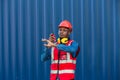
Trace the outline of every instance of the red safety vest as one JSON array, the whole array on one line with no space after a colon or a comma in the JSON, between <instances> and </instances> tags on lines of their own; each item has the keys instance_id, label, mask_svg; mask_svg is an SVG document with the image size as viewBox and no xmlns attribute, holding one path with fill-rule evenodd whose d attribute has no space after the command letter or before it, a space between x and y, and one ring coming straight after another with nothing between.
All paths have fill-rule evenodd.
<instances>
[{"instance_id":1,"label":"red safety vest","mask_svg":"<svg viewBox=\"0 0 120 80\"><path fill-rule=\"evenodd\" d=\"M51 54L51 69L50 80L56 80L57 76L59 79L60 80L74 80L75 75L74 75L76 67L76 57L72 57L72 54L68 52L58 50L58 49L54 47L53 49L52 47ZM65 45L70 46L73 41L74 40L69 40L67 44ZM80 53L79 52L79 51L80 50L76 51L76 54Z\"/></svg>"}]
</instances>

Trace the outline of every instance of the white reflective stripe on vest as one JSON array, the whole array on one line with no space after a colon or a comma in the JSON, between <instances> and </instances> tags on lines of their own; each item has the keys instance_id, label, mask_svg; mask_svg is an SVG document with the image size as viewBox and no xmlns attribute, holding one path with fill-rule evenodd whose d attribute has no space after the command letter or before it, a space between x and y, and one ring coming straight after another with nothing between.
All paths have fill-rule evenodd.
<instances>
[{"instance_id":1,"label":"white reflective stripe on vest","mask_svg":"<svg viewBox=\"0 0 120 80\"><path fill-rule=\"evenodd\" d=\"M66 55L67 53L67 60L70 60L70 54L72 54L67 52Z\"/></svg>"},{"instance_id":2,"label":"white reflective stripe on vest","mask_svg":"<svg viewBox=\"0 0 120 80\"><path fill-rule=\"evenodd\" d=\"M55 59L54 58L54 53L53 55L54 49L54 47L52 47L51 50L51 60Z\"/></svg>"},{"instance_id":3,"label":"white reflective stripe on vest","mask_svg":"<svg viewBox=\"0 0 120 80\"><path fill-rule=\"evenodd\" d=\"M68 73L73 73L73 75L75 71L73 70L59 70L59 74ZM57 74L57 70L51 70L51 74Z\"/></svg>"},{"instance_id":4,"label":"white reflective stripe on vest","mask_svg":"<svg viewBox=\"0 0 120 80\"><path fill-rule=\"evenodd\" d=\"M71 63L76 64L76 60L59 60L60 65L62 63ZM58 63L58 60L52 60L52 64L57 63Z\"/></svg>"},{"instance_id":5,"label":"white reflective stripe on vest","mask_svg":"<svg viewBox=\"0 0 120 80\"><path fill-rule=\"evenodd\" d=\"M71 40L68 45L69 47L73 41L74 40Z\"/></svg>"}]
</instances>

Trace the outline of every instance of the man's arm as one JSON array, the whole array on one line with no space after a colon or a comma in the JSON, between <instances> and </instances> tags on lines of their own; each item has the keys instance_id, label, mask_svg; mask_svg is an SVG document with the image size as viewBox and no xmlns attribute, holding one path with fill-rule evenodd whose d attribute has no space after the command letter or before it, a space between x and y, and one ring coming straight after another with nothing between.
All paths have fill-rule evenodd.
<instances>
[{"instance_id":1,"label":"man's arm","mask_svg":"<svg viewBox=\"0 0 120 80\"><path fill-rule=\"evenodd\" d=\"M73 56L74 58L76 55L77 50L78 52L79 47L78 43L74 42L76 41L72 42L73 43L69 46L67 46L63 44L55 44L52 42L46 39L42 39L42 41L47 42L47 44L44 44L44 46L49 48L53 47L57 47L60 51L61 50L71 53Z\"/></svg>"},{"instance_id":2,"label":"man's arm","mask_svg":"<svg viewBox=\"0 0 120 80\"><path fill-rule=\"evenodd\" d=\"M42 54L41 55L41 61L46 61L51 59L51 49L49 48L45 48Z\"/></svg>"}]
</instances>

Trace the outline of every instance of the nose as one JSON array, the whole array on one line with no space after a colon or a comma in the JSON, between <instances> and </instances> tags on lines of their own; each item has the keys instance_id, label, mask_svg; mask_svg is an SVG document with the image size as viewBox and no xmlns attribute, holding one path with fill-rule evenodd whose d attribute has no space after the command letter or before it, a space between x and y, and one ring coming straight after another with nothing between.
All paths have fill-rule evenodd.
<instances>
[{"instance_id":1,"label":"nose","mask_svg":"<svg viewBox=\"0 0 120 80\"><path fill-rule=\"evenodd\" d=\"M63 31L60 31L60 33L63 33Z\"/></svg>"}]
</instances>

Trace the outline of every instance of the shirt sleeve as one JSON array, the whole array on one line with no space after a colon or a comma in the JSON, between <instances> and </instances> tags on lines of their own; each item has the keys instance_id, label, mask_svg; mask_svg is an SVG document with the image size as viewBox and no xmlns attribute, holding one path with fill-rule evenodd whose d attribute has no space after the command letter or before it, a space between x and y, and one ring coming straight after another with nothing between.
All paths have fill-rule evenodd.
<instances>
[{"instance_id":1,"label":"shirt sleeve","mask_svg":"<svg viewBox=\"0 0 120 80\"><path fill-rule=\"evenodd\" d=\"M69 46L67 46L63 44L58 44L57 47L60 51L61 50L71 53L74 58L76 56L76 52L77 52L79 46L77 42L73 41L71 45Z\"/></svg>"},{"instance_id":2,"label":"shirt sleeve","mask_svg":"<svg viewBox=\"0 0 120 80\"><path fill-rule=\"evenodd\" d=\"M46 61L51 59L51 48L46 48L42 51L44 52L41 54L41 61Z\"/></svg>"}]
</instances>

